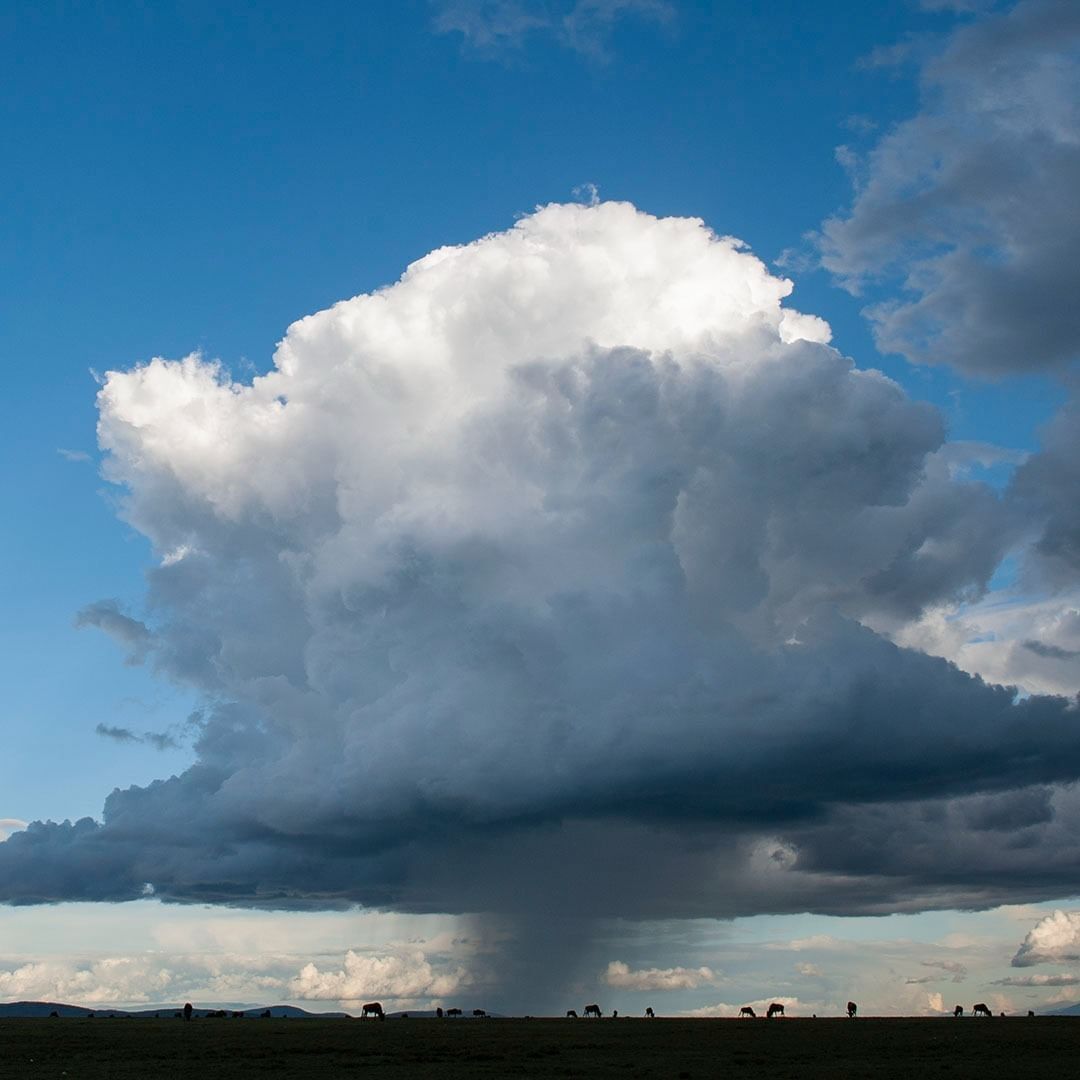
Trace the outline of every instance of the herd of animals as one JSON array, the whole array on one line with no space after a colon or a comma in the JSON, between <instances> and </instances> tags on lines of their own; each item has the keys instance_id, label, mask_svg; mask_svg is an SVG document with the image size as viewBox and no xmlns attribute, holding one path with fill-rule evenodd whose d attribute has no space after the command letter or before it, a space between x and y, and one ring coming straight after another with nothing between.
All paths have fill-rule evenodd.
<instances>
[{"instance_id":1,"label":"herd of animals","mask_svg":"<svg viewBox=\"0 0 1080 1080\"><path fill-rule=\"evenodd\" d=\"M377 1001L363 1005L361 1019L371 1017L384 1020L386 1015L381 1004ZM774 1002L769 1005L765 1014L766 1019L785 1016L785 1009L782 1003ZM435 1010L437 1018L451 1018L463 1016L462 1010L458 1008L444 1009L440 1007ZM976 1003L971 1010L973 1016L984 1016L992 1019L994 1015L985 1003ZM598 1004L592 1003L584 1006L583 1017L601 1018L603 1014ZM757 1014L751 1006L745 1006L740 1009L739 1018L757 1018ZM856 1002L848 1001L846 1008L847 1016L852 1019L856 1018L858 1009ZM488 1014L482 1009L474 1009L471 1014L475 1018L487 1018ZM953 1014L954 1018L960 1018L965 1014L962 1005L956 1005ZM647 1007L644 1014L645 1018L652 1019L656 1017L652 1007ZM566 1012L567 1019L577 1019L579 1015L576 1010L571 1009ZM612 1018L619 1018L618 1010L613 1010ZM1027 1014L1030 1018L1036 1015L1030 1009Z\"/></svg>"}]
</instances>

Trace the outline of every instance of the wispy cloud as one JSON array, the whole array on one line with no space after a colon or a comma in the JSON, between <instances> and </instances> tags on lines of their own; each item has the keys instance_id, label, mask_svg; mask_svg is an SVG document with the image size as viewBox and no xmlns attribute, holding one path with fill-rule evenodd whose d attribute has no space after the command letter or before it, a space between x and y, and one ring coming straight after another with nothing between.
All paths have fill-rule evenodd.
<instances>
[{"instance_id":1,"label":"wispy cloud","mask_svg":"<svg viewBox=\"0 0 1080 1080\"><path fill-rule=\"evenodd\" d=\"M88 462L92 460L91 455L82 450L74 450L63 448L57 448L57 453L66 460L77 463Z\"/></svg>"},{"instance_id":2,"label":"wispy cloud","mask_svg":"<svg viewBox=\"0 0 1080 1080\"><path fill-rule=\"evenodd\" d=\"M530 36L543 36L558 42L567 48L596 60L609 60L608 42L615 25L628 16L668 25L674 18L674 7L666 0L582 0L541 2L537 0L432 0L436 9L432 26L437 33L458 33L469 47L482 53L496 53L521 49Z\"/></svg>"},{"instance_id":3,"label":"wispy cloud","mask_svg":"<svg viewBox=\"0 0 1080 1080\"><path fill-rule=\"evenodd\" d=\"M157 732L146 732L138 734L127 727L107 725L103 723L97 723L95 730L98 735L122 743L139 743L149 745L160 751L179 748L180 744L172 734Z\"/></svg>"}]
</instances>

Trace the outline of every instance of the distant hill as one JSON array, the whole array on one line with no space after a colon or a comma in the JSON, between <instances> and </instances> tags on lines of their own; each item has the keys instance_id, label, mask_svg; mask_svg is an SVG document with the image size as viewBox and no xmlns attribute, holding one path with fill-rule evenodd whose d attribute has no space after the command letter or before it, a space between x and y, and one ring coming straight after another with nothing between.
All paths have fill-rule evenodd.
<instances>
[{"instance_id":1,"label":"distant hill","mask_svg":"<svg viewBox=\"0 0 1080 1080\"><path fill-rule=\"evenodd\" d=\"M1071 1005L1062 1007L1052 1010L1047 1011L1042 1015L1069 1016L1080 1016L1080 1003L1076 1003Z\"/></svg>"},{"instance_id":2,"label":"distant hill","mask_svg":"<svg viewBox=\"0 0 1080 1080\"><path fill-rule=\"evenodd\" d=\"M183 1005L171 1004L142 1007L138 1009L124 1010L111 1007L89 1007L50 1002L22 1002L0 1003L0 1018L33 1017L48 1017L55 1011L60 1018L93 1016L97 1018L169 1018L182 1011ZM235 1013L243 1013L244 1018L260 1018L267 1010L273 1018L318 1019L347 1018L349 1014L342 1012L312 1013L291 1005L265 1005L240 1008L215 1009L199 1007L193 1010L193 1018L207 1018L209 1014L217 1014L223 1011L232 1019Z\"/></svg>"}]
</instances>

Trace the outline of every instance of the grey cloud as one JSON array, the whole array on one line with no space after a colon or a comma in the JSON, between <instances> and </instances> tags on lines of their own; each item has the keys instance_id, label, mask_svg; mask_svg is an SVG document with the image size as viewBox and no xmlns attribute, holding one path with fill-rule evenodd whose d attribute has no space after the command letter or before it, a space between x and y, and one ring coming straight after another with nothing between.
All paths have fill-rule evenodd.
<instances>
[{"instance_id":1,"label":"grey cloud","mask_svg":"<svg viewBox=\"0 0 1080 1080\"><path fill-rule=\"evenodd\" d=\"M1080 650L1073 650L1032 640L1022 642L1023 647L1043 658L1049 659L1068 660L1080 656Z\"/></svg>"},{"instance_id":2,"label":"grey cloud","mask_svg":"<svg viewBox=\"0 0 1080 1080\"><path fill-rule=\"evenodd\" d=\"M199 356L110 374L98 397L107 475L124 490L123 515L168 558L147 577L154 631L105 604L86 615L208 699L197 723L196 764L176 777L110 794L100 822L37 823L0 846L0 897L18 903L138 897L148 881L163 900L289 907L369 905L417 911L503 911L522 926L521 969L575 952L593 917L668 918L799 911L884 913L1058 896L1076 874L1080 741L1069 702L986 685L943 661L897 647L869 628L982 590L1017 527L1002 499L952 466L939 413L827 346L828 327L781 305L790 288L739 246L690 219L655 219L623 204L546 207L505 233L421 259L394 285L291 326L270 374L239 385ZM573 912L581 933L553 920L552 913Z\"/></svg>"},{"instance_id":3,"label":"grey cloud","mask_svg":"<svg viewBox=\"0 0 1080 1080\"><path fill-rule=\"evenodd\" d=\"M148 744L160 751L178 748L180 744L174 736L167 732L145 732L141 734L137 734L127 727L107 725L99 722L95 729L96 733L104 737L123 743L131 742Z\"/></svg>"},{"instance_id":4,"label":"grey cloud","mask_svg":"<svg viewBox=\"0 0 1080 1080\"><path fill-rule=\"evenodd\" d=\"M922 67L920 112L882 137L863 164L850 210L824 222L818 240L823 264L855 291L876 280L900 285L902 297L868 307L879 347L921 363L950 363L967 372L993 376L1012 372L1062 369L1080 355L1080 310L1075 303L1075 253L1080 245L1080 226L1074 198L1080 179L1080 7L1068 0L1027 0L1000 14L989 15L959 28Z\"/></svg>"},{"instance_id":5,"label":"grey cloud","mask_svg":"<svg viewBox=\"0 0 1080 1080\"><path fill-rule=\"evenodd\" d=\"M1000 985L1022 987L1054 987L1080 985L1080 977L1066 974L1049 975L1013 976L994 981L994 985Z\"/></svg>"},{"instance_id":6,"label":"grey cloud","mask_svg":"<svg viewBox=\"0 0 1080 1080\"><path fill-rule=\"evenodd\" d=\"M929 961L921 961L923 967L939 969L953 976L951 982L958 983L965 981L967 973L967 967L962 963L957 961L941 960L933 960ZM909 982L914 981L909 979Z\"/></svg>"},{"instance_id":7,"label":"grey cloud","mask_svg":"<svg viewBox=\"0 0 1080 1080\"><path fill-rule=\"evenodd\" d=\"M123 613L118 601L106 598L83 608L76 614L75 623L76 628L94 627L103 631L128 650L126 664L135 665L143 663L153 642L153 634L145 624Z\"/></svg>"},{"instance_id":8,"label":"grey cloud","mask_svg":"<svg viewBox=\"0 0 1080 1080\"><path fill-rule=\"evenodd\" d=\"M137 742L141 741L140 737L129 729L117 726L110 726L103 723L98 723L95 729L96 733L119 742Z\"/></svg>"},{"instance_id":9,"label":"grey cloud","mask_svg":"<svg viewBox=\"0 0 1080 1080\"><path fill-rule=\"evenodd\" d=\"M1018 468L1013 481L1011 495L1030 518L1041 527L1035 548L1034 559L1039 574L1053 584L1076 581L1080 576L1080 488L1080 394L1074 386L1072 396L1042 432L1042 448ZM1067 659L1056 654L1057 659Z\"/></svg>"}]
</instances>

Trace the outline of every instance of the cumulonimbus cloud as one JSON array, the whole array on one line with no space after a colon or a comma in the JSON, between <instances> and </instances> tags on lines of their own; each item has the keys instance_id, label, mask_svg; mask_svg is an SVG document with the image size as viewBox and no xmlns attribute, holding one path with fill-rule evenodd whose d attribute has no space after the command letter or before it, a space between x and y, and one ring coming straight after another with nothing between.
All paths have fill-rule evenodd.
<instances>
[{"instance_id":1,"label":"cumulonimbus cloud","mask_svg":"<svg viewBox=\"0 0 1080 1080\"><path fill-rule=\"evenodd\" d=\"M626 204L546 206L505 232L426 255L393 286L340 303L290 326L269 373L244 383L198 355L109 373L98 399L106 475L124 491L124 515L162 555L150 577L146 624L105 604L87 610L158 670L204 693L195 764L180 776L109 795L101 822L35 823L0 845L0 897L14 902L131 898L150 883L161 899L275 906L367 904L413 910L519 910L662 917L790 910L881 911L1036 897L1074 877L1076 806L1063 784L1080 776L1080 745L1068 701L989 686L944 662L896 646L870 628L901 624L933 604L979 593L1013 538L1016 523L997 493L951 469L939 413L830 348L827 324L783 305L792 285L696 219L657 219ZM1001 839L1013 826L1024 834L1015 851Z\"/></svg>"}]
</instances>

